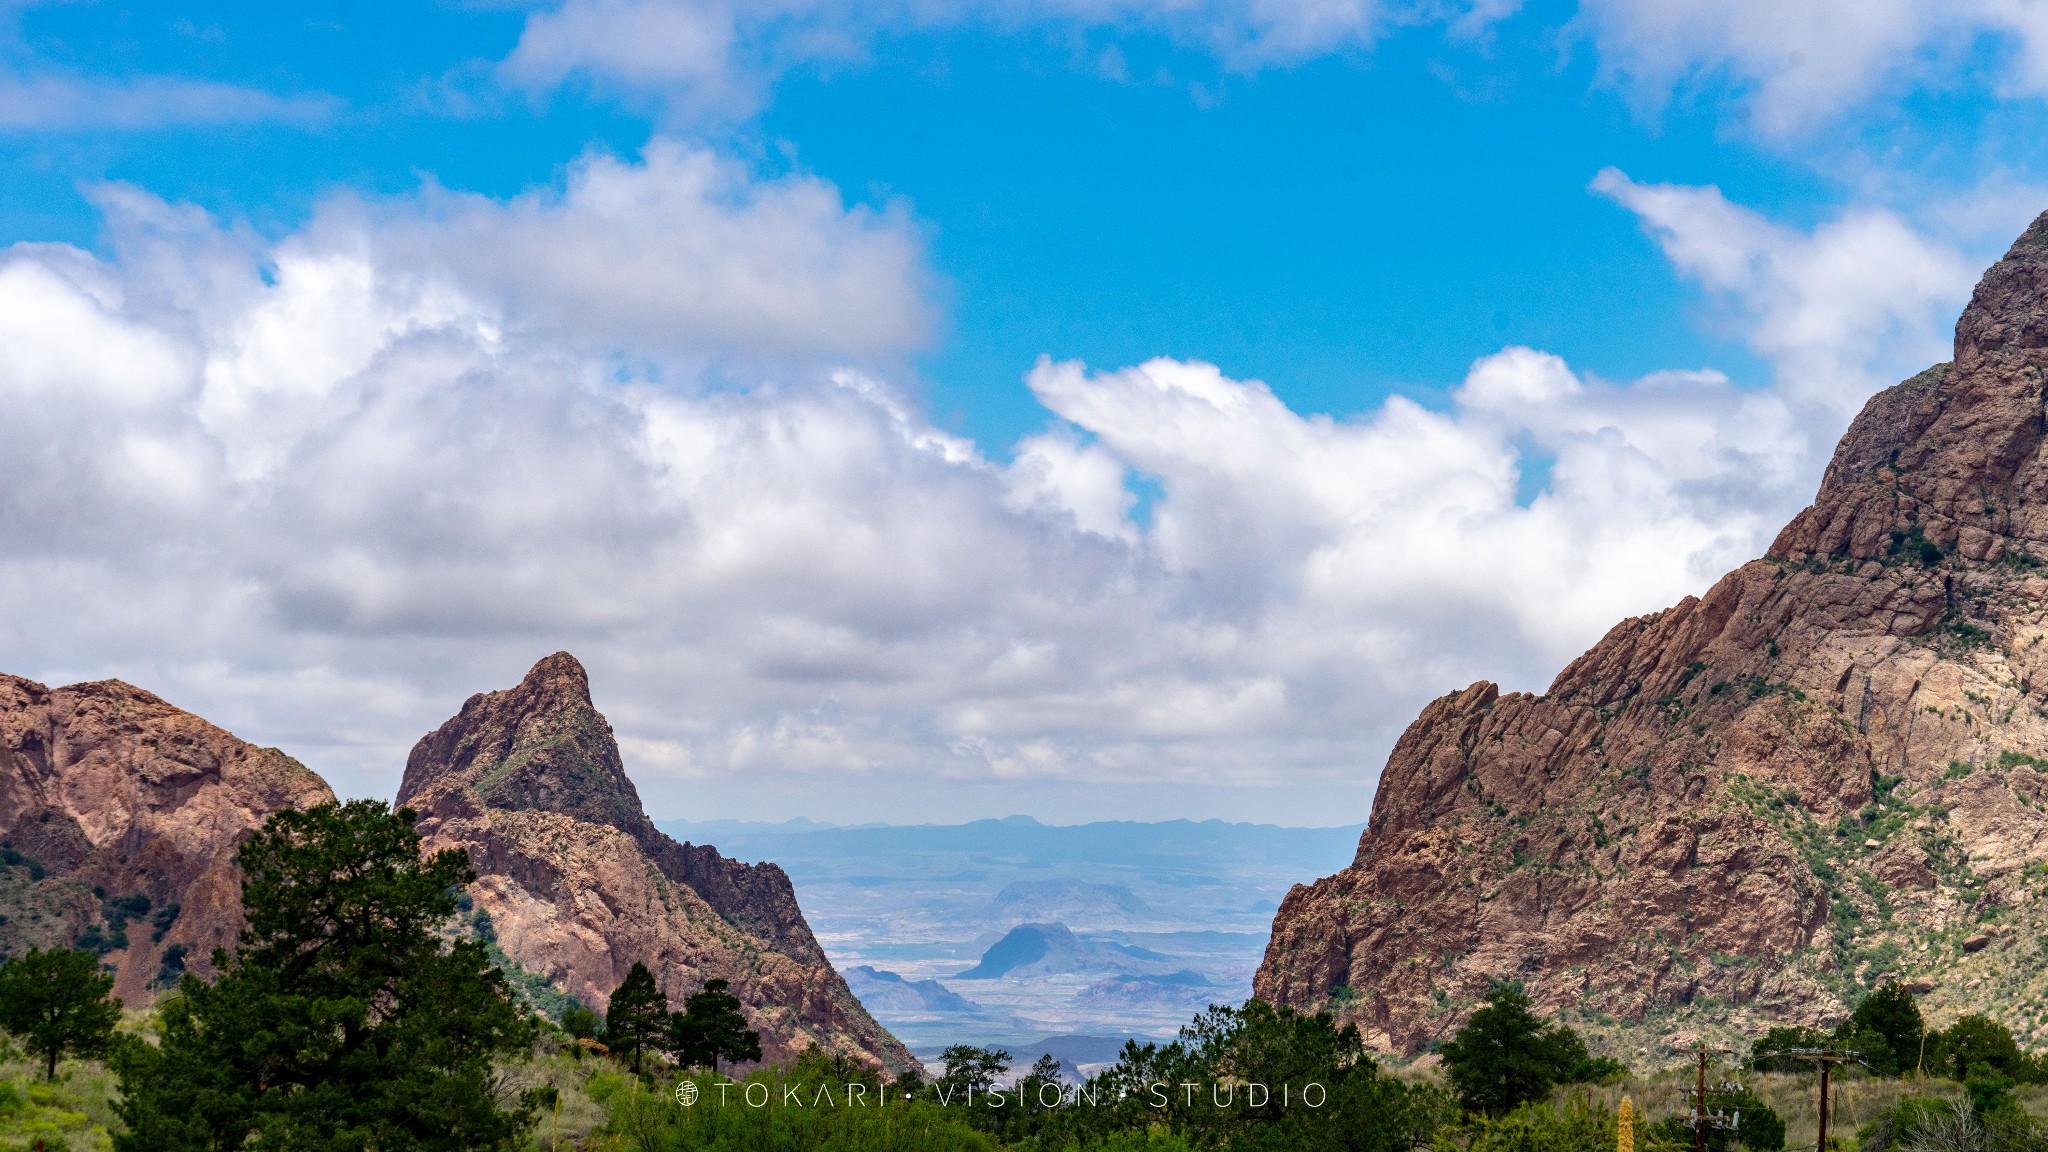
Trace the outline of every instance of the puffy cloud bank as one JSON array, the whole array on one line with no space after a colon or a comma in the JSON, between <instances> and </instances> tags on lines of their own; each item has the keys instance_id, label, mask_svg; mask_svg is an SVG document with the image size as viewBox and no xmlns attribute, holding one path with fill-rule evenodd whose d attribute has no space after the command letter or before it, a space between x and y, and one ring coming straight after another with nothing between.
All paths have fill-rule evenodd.
<instances>
[{"instance_id":1,"label":"puffy cloud bank","mask_svg":"<svg viewBox=\"0 0 2048 1152\"><path fill-rule=\"evenodd\" d=\"M507 685L537 656L565 647L583 657L657 813L935 820L1018 808L1071 817L1205 813L1324 823L1362 818L1383 752L1424 700L1483 676L1532 689L1624 614L1659 609L1752 555L1807 497L1847 412L1863 394L1941 355L1944 325L1970 286L1963 260L1888 218L1854 217L1805 233L1770 225L1704 189L1656 188L1604 173L1598 187L1636 212L1682 270L1725 299L1786 378L1748 391L1707 370L1603 382L1535 349L1507 348L1480 359L1436 410L1401 397L1346 419L1296 413L1261 384L1171 359L1106 370L1046 358L1029 371L1048 429L1003 452L948 436L906 399L895 364L930 323L919 238L903 218L845 208L830 187L801 177L763 182L705 153L659 141L637 162L592 157L554 192L498 202L431 189L407 200L330 202L304 229L273 243L129 188L102 189L110 256L59 245L14 245L0 262L0 640L7 670L58 680L117 674L308 761L350 793L389 793L410 743L473 691Z\"/></svg>"}]
</instances>

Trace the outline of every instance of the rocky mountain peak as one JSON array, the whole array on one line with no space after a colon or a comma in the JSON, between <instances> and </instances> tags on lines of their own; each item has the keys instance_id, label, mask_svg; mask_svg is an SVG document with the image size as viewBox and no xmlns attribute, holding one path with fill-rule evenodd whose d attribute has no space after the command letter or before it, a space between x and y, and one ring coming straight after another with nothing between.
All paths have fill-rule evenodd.
<instances>
[{"instance_id":1,"label":"rocky mountain peak","mask_svg":"<svg viewBox=\"0 0 2048 1152\"><path fill-rule=\"evenodd\" d=\"M802 915L787 875L773 863L746 864L726 858L712 846L676 842L653 827L626 772L611 727L593 704L586 672L574 656L562 651L538 661L515 688L472 695L455 716L420 740L409 757L398 801L418 811L426 851L465 850L480 876L469 892L506 957L587 1005L601 1006L635 963L644 963L677 1001L713 978L723 979L742 1001L769 1060L784 1060L812 1046L898 1071L915 1065L910 1052L869 1016L827 958Z\"/></svg>"},{"instance_id":2,"label":"rocky mountain peak","mask_svg":"<svg viewBox=\"0 0 2048 1152\"><path fill-rule=\"evenodd\" d=\"M409 755L398 802L416 807L429 790L468 788L488 807L508 810L554 812L590 823L611 826L646 841L655 835L636 790L626 774L613 731L592 700L586 670L570 652L557 652L538 661L515 688L471 695L456 716L421 739Z\"/></svg>"},{"instance_id":3,"label":"rocky mountain peak","mask_svg":"<svg viewBox=\"0 0 2048 1152\"><path fill-rule=\"evenodd\" d=\"M1872 398L1838 445L1815 503L1782 531L1770 555L1802 560L1840 558L1881 561L1907 554L1953 556L1965 563L2020 561L2048 554L2048 456L2043 453L2044 364L2048 364L2048 214L2041 216L1981 279L1956 327L1954 358Z\"/></svg>"},{"instance_id":4,"label":"rocky mountain peak","mask_svg":"<svg viewBox=\"0 0 2048 1152\"><path fill-rule=\"evenodd\" d=\"M2043 213L2017 238L2004 257L1984 273L1959 321L1956 336L1957 360L1967 362L1975 355L1985 356L2048 348L2048 213Z\"/></svg>"},{"instance_id":5,"label":"rocky mountain peak","mask_svg":"<svg viewBox=\"0 0 2048 1152\"><path fill-rule=\"evenodd\" d=\"M1540 1005L1571 1018L1610 1056L1671 1055L1685 1036L1753 1037L1774 1023L1832 1024L1860 995L1893 978L1920 986L1937 1025L1974 1011L2003 1020L2029 1043L2048 1043L2048 1019L2029 1009L2048 996L2048 902L2036 898L2048 855L2048 390L2048 215L1985 274L1957 325L1954 357L1872 397L1841 440L1814 503L1786 526L1768 552L1662 612L1620 622L1538 696L1479 683L1434 700L1399 739L1381 775L1369 831L1350 867L1286 897L1254 986L1262 998L1358 1022L1375 1044L1411 1053L1450 1034L1495 980L1522 980Z\"/></svg>"}]
</instances>

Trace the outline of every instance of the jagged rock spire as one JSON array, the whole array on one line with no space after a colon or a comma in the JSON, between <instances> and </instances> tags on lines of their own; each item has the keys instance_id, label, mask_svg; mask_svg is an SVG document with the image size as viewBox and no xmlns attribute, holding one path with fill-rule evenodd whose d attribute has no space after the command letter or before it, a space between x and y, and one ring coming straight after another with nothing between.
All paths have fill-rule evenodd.
<instances>
[{"instance_id":1,"label":"jagged rock spire","mask_svg":"<svg viewBox=\"0 0 2048 1152\"><path fill-rule=\"evenodd\" d=\"M398 800L407 805L429 789L453 785L471 788L485 805L500 809L550 811L617 828L643 840L653 833L634 786L626 774L612 729L592 703L586 671L569 652L557 652L537 662L516 688L470 696L458 715L421 739L410 753Z\"/></svg>"},{"instance_id":2,"label":"jagged rock spire","mask_svg":"<svg viewBox=\"0 0 2048 1152\"><path fill-rule=\"evenodd\" d=\"M2048 214L2043 214L1981 278L1955 329L1954 358L1872 398L1838 445L1814 504L1784 529L1769 554L1796 559L1883 559L1924 541L1967 562L2000 562L2013 553L2048 556L2048 458L2043 451L2044 366L2048 366Z\"/></svg>"}]
</instances>

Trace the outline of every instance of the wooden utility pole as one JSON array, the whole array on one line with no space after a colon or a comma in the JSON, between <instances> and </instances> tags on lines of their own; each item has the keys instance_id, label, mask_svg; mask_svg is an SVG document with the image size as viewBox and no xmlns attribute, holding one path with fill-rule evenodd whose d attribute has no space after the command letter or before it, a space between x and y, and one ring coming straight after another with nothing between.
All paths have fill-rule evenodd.
<instances>
[{"instance_id":1,"label":"wooden utility pole","mask_svg":"<svg viewBox=\"0 0 2048 1152\"><path fill-rule=\"evenodd\" d=\"M1704 1134L1708 1127L1719 1125L1719 1120L1708 1113L1705 1096L1707 1090L1706 1075L1707 1062L1711 1055L1730 1054L1730 1049L1709 1047L1702 1039L1693 1048L1697 1061L1697 1080L1691 1120L1695 1135L1695 1152L1705 1152Z\"/></svg>"},{"instance_id":2,"label":"wooden utility pole","mask_svg":"<svg viewBox=\"0 0 2048 1152\"><path fill-rule=\"evenodd\" d=\"M1708 1053L1703 1041L1697 1054L1697 1078L1694 1113L1695 1152L1704 1152L1705 1112L1705 1072Z\"/></svg>"},{"instance_id":3,"label":"wooden utility pole","mask_svg":"<svg viewBox=\"0 0 2048 1152\"><path fill-rule=\"evenodd\" d=\"M1838 1051L1826 1049L1790 1049L1783 1053L1795 1058L1816 1063L1820 1070L1820 1090L1816 1152L1826 1152L1830 1114L1831 1080L1831 1068L1837 1064L1861 1062L1860 1054L1852 1051Z\"/></svg>"}]
</instances>

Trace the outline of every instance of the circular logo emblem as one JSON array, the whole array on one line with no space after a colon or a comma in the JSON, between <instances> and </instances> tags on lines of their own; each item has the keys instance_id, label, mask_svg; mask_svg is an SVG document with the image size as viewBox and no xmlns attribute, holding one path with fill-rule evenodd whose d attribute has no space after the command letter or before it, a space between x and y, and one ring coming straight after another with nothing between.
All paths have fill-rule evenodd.
<instances>
[{"instance_id":1,"label":"circular logo emblem","mask_svg":"<svg viewBox=\"0 0 2048 1152\"><path fill-rule=\"evenodd\" d=\"M693 1081L687 1079L680 1082L677 1086L675 1094L678 1104L687 1107L692 1105L698 1100L700 1093L699 1086Z\"/></svg>"}]
</instances>

